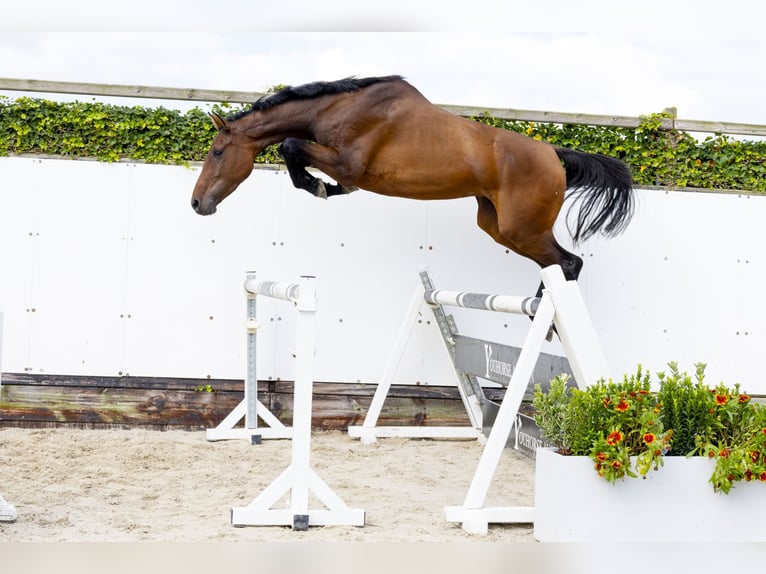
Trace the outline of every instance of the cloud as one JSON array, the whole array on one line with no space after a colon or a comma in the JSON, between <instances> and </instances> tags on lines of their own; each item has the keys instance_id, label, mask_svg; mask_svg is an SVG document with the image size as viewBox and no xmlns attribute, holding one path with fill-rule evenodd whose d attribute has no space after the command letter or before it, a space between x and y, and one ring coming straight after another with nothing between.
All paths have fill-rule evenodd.
<instances>
[{"instance_id":1,"label":"cloud","mask_svg":"<svg viewBox=\"0 0 766 574\"><path fill-rule=\"evenodd\" d=\"M761 102L766 82L759 65L766 59L766 42L760 34L733 33L711 37L700 31L667 33L663 28L639 33L616 31L573 33L492 33L488 32L392 33L248 33L203 31L191 32L48 32L0 34L0 77L237 90L259 92L277 84L297 84L317 80L330 80L351 75L403 74L432 101L445 104L516 108L603 114L636 115L657 112L668 106L677 106L681 118L766 124L766 109ZM237 20L238 12L209 16L212 22L223 25Z\"/></svg>"}]
</instances>

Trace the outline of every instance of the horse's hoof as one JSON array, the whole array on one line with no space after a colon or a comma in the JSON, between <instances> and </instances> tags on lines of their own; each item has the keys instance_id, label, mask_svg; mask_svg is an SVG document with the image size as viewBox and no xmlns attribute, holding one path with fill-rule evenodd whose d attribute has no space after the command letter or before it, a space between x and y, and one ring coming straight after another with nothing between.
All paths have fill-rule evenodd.
<instances>
[{"instance_id":1,"label":"horse's hoof","mask_svg":"<svg viewBox=\"0 0 766 574\"><path fill-rule=\"evenodd\" d=\"M327 199L327 191L325 183L321 180L317 180L317 188L315 193L316 197L324 199Z\"/></svg>"}]
</instances>

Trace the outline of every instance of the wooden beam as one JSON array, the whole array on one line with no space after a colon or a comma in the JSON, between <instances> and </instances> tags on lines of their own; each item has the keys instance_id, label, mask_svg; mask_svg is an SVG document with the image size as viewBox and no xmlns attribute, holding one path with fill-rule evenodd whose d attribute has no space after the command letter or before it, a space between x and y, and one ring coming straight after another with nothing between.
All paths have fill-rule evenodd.
<instances>
[{"instance_id":1,"label":"wooden beam","mask_svg":"<svg viewBox=\"0 0 766 574\"><path fill-rule=\"evenodd\" d=\"M125 97L220 103L250 103L267 94L257 92L144 86L69 82L58 82L28 79L0 78L0 90L116 97ZM485 114L502 119L544 123L590 125L612 127L636 128L643 118L632 116L588 114L470 106L438 105L443 109L464 117L479 117ZM661 122L663 128L694 132L719 133L753 136L766 136L766 125L664 118Z\"/></svg>"},{"instance_id":2,"label":"wooden beam","mask_svg":"<svg viewBox=\"0 0 766 574\"><path fill-rule=\"evenodd\" d=\"M233 103L252 103L264 94L256 92L229 91L188 88L155 87L147 86L45 81L29 79L16 79L0 78L0 89L16 91L119 97L129 97L151 99L164 99L182 101L220 102Z\"/></svg>"}]
</instances>

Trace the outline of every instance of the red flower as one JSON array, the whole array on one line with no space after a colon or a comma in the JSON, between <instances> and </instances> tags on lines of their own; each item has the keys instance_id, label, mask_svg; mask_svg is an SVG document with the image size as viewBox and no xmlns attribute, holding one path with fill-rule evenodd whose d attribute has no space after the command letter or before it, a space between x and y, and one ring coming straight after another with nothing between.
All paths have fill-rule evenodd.
<instances>
[{"instance_id":1,"label":"red flower","mask_svg":"<svg viewBox=\"0 0 766 574\"><path fill-rule=\"evenodd\" d=\"M620 461L616 460L611 463L611 467L616 470L618 470L622 465L622 463ZM766 472L764 472L763 475L766 476ZM766 480L766 478L762 479L765 480Z\"/></svg>"},{"instance_id":2,"label":"red flower","mask_svg":"<svg viewBox=\"0 0 766 574\"><path fill-rule=\"evenodd\" d=\"M758 463L761 455L759 451L750 451L752 452L748 453L753 463Z\"/></svg>"},{"instance_id":3,"label":"red flower","mask_svg":"<svg viewBox=\"0 0 766 574\"><path fill-rule=\"evenodd\" d=\"M741 403L746 403L750 401L750 396L746 394L740 394L738 397L738 402Z\"/></svg>"},{"instance_id":4,"label":"red flower","mask_svg":"<svg viewBox=\"0 0 766 574\"><path fill-rule=\"evenodd\" d=\"M602 462L607 460L608 456L606 453L600 452L596 455L597 460Z\"/></svg>"},{"instance_id":5,"label":"red flower","mask_svg":"<svg viewBox=\"0 0 766 574\"><path fill-rule=\"evenodd\" d=\"M628 410L630 406L628 402L624 399L620 399L620 402L616 405L615 406L615 410L619 411L620 412L624 412Z\"/></svg>"},{"instance_id":6,"label":"red flower","mask_svg":"<svg viewBox=\"0 0 766 574\"><path fill-rule=\"evenodd\" d=\"M766 471L764 471L759 474L759 480L765 482L766 482Z\"/></svg>"},{"instance_id":7,"label":"red flower","mask_svg":"<svg viewBox=\"0 0 766 574\"><path fill-rule=\"evenodd\" d=\"M647 433L642 436L643 441L646 445L650 445L651 444L655 441L656 437L653 433Z\"/></svg>"},{"instance_id":8,"label":"red flower","mask_svg":"<svg viewBox=\"0 0 766 574\"><path fill-rule=\"evenodd\" d=\"M730 452L728 449L724 448L722 448L719 454L721 457L727 459L730 453Z\"/></svg>"},{"instance_id":9,"label":"red flower","mask_svg":"<svg viewBox=\"0 0 766 574\"><path fill-rule=\"evenodd\" d=\"M746 481L751 481L753 476L753 474L751 470L749 469L747 469L744 475Z\"/></svg>"},{"instance_id":10,"label":"red flower","mask_svg":"<svg viewBox=\"0 0 766 574\"><path fill-rule=\"evenodd\" d=\"M618 431L613 431L607 436L606 441L609 446L615 446L619 444L623 440L624 436L622 432Z\"/></svg>"},{"instance_id":11,"label":"red flower","mask_svg":"<svg viewBox=\"0 0 766 574\"><path fill-rule=\"evenodd\" d=\"M729 396L727 395L715 394L715 399L716 405L721 406L727 404L729 400Z\"/></svg>"}]
</instances>

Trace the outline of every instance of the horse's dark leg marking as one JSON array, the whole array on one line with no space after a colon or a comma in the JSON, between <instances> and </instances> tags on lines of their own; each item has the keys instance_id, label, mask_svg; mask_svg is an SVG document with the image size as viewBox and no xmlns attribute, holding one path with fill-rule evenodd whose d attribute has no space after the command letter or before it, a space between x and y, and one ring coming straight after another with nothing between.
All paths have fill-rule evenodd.
<instances>
[{"instance_id":1,"label":"horse's dark leg marking","mask_svg":"<svg viewBox=\"0 0 766 574\"><path fill-rule=\"evenodd\" d=\"M278 146L278 151L285 161L288 172L295 187L305 190L317 197L324 198L336 195L346 194L354 190L347 189L338 184L327 183L311 175L307 170L308 166L319 167L314 165L309 154L310 146L317 145L295 138L287 138Z\"/></svg>"},{"instance_id":2,"label":"horse's dark leg marking","mask_svg":"<svg viewBox=\"0 0 766 574\"><path fill-rule=\"evenodd\" d=\"M583 265L583 260L578 256L562 248L554 239L554 243L556 248L561 254L560 264L563 272L567 280L577 280L582 269Z\"/></svg>"}]
</instances>

